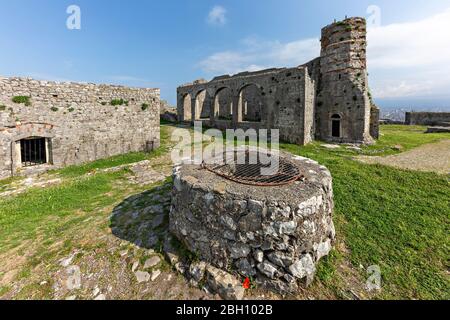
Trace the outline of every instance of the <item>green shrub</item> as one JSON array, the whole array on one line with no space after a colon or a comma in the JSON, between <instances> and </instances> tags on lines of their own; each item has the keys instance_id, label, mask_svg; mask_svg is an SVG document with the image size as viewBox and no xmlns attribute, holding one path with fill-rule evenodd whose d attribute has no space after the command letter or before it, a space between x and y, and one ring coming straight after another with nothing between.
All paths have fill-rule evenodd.
<instances>
[{"instance_id":1,"label":"green shrub","mask_svg":"<svg viewBox=\"0 0 450 320\"><path fill-rule=\"evenodd\" d=\"M115 99L111 100L110 104L113 106L124 105L125 103L126 102L122 99Z\"/></svg>"},{"instance_id":2,"label":"green shrub","mask_svg":"<svg viewBox=\"0 0 450 320\"><path fill-rule=\"evenodd\" d=\"M69 112L73 112L75 109L72 107L71 106L68 110Z\"/></svg>"},{"instance_id":3,"label":"green shrub","mask_svg":"<svg viewBox=\"0 0 450 320\"><path fill-rule=\"evenodd\" d=\"M28 96L14 96L11 101L17 104L25 104L26 106L30 106L31 104L30 97Z\"/></svg>"},{"instance_id":4,"label":"green shrub","mask_svg":"<svg viewBox=\"0 0 450 320\"><path fill-rule=\"evenodd\" d=\"M2 111L6 110L6 106L2 105L0 105L0 111Z\"/></svg>"},{"instance_id":5,"label":"green shrub","mask_svg":"<svg viewBox=\"0 0 450 320\"><path fill-rule=\"evenodd\" d=\"M149 105L145 103L144 102L141 106L142 111L144 111L148 109L149 107Z\"/></svg>"},{"instance_id":6,"label":"green shrub","mask_svg":"<svg viewBox=\"0 0 450 320\"><path fill-rule=\"evenodd\" d=\"M56 112L59 110L57 107L51 107L51 111Z\"/></svg>"},{"instance_id":7,"label":"green shrub","mask_svg":"<svg viewBox=\"0 0 450 320\"><path fill-rule=\"evenodd\" d=\"M107 102L101 102L102 105L105 106L107 105Z\"/></svg>"}]
</instances>

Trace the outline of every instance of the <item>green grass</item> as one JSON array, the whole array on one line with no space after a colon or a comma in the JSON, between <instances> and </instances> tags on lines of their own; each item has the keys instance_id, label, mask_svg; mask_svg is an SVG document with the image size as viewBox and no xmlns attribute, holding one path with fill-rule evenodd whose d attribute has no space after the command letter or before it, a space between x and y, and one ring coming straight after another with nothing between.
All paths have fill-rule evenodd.
<instances>
[{"instance_id":1,"label":"green grass","mask_svg":"<svg viewBox=\"0 0 450 320\"><path fill-rule=\"evenodd\" d=\"M127 107L129 103L130 102L123 99L114 99L110 101L110 105L113 106L126 105Z\"/></svg>"},{"instance_id":2,"label":"green grass","mask_svg":"<svg viewBox=\"0 0 450 320\"><path fill-rule=\"evenodd\" d=\"M342 293L349 288L339 267L344 261L349 261L361 278L366 279L365 269L372 265L380 266L382 274L382 289L374 298L413 299L450 299L450 285L447 272L449 268L450 190L448 178L443 175L402 170L379 165L368 165L352 159L358 153L343 147L337 150L329 150L322 147L320 141L306 146L300 146L284 143L280 144L281 149L314 159L327 166L333 174L335 202L334 219L339 240L344 243L348 251L342 252L337 249L319 265L317 280L337 297L346 298ZM69 230L81 229L85 217L76 212L94 213L125 198L125 187L120 184L125 171L111 173L100 173L79 179L67 179L62 185L41 189L32 189L21 195L0 200L0 252L9 250L28 240L34 240L44 235L43 243L59 237L63 238ZM424 127L382 126L383 135L377 146L363 147L363 153L373 149L377 155L391 154L393 146L400 144L406 150L428 143L438 141L449 136L442 134L422 134ZM162 146L153 155L132 154L99 161L82 166L67 168L60 171L63 177L79 177L92 170L143 160L147 157L161 155L170 150L168 126L163 125L161 130ZM37 263L47 254L58 254L44 250L35 256L33 261ZM0 181L0 187L12 181ZM22 275L27 276L25 268Z\"/></svg>"},{"instance_id":3,"label":"green grass","mask_svg":"<svg viewBox=\"0 0 450 320\"><path fill-rule=\"evenodd\" d=\"M96 208L108 205L112 203L114 199L110 197L105 197L104 194L112 191L112 182L118 180L123 176L124 171L112 173L101 174L75 181L67 182L59 186L43 189L33 189L23 194L0 201L0 251L16 246L25 240L35 239L38 232L38 227L44 227L46 234L54 234L59 231L62 232L67 229L67 225L63 227L59 227L65 217L71 215L76 211L91 212Z\"/></svg>"},{"instance_id":4,"label":"green grass","mask_svg":"<svg viewBox=\"0 0 450 320\"><path fill-rule=\"evenodd\" d=\"M314 159L329 168L333 176L335 200L335 221L339 236L343 239L350 252L349 259L355 267L362 265L366 268L372 265L379 265L382 271L383 289L378 297L383 298L408 299L450 299L450 283L447 275L449 254L450 235L450 190L448 178L441 175L396 169L379 165L367 165L353 160L348 156L352 151L341 152L332 150L325 150L317 144L301 147L289 144L281 144L281 148L287 151ZM419 135L419 128L408 128L392 126L382 127L384 134L380 142L380 150L391 145L400 143L407 149L426 143L435 142L446 136L439 135ZM334 271L333 263L327 262L318 275L330 283Z\"/></svg>"},{"instance_id":5,"label":"green grass","mask_svg":"<svg viewBox=\"0 0 450 320\"><path fill-rule=\"evenodd\" d=\"M380 140L374 145L363 148L363 153L366 154L387 155L401 152L393 149L396 146L402 146L402 152L415 148L424 144L434 143L444 139L450 139L450 135L446 133L439 133L425 134L426 128L425 126L415 126L393 125L381 125L381 135Z\"/></svg>"},{"instance_id":6,"label":"green grass","mask_svg":"<svg viewBox=\"0 0 450 320\"><path fill-rule=\"evenodd\" d=\"M14 96L11 101L17 104L25 104L26 106L30 106L31 104L30 97L28 96Z\"/></svg>"}]
</instances>

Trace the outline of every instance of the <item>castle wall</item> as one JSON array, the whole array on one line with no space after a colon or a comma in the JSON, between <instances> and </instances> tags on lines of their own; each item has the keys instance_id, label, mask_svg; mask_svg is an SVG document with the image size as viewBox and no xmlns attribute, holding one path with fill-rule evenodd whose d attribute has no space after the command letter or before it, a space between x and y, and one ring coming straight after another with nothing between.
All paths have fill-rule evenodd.
<instances>
[{"instance_id":1,"label":"castle wall","mask_svg":"<svg viewBox=\"0 0 450 320\"><path fill-rule=\"evenodd\" d=\"M301 144L305 144L305 135L309 141L313 118L312 114L314 89L306 67L285 69L272 69L255 72L247 72L231 76L224 76L218 77L209 82L201 81L179 87L177 91L179 121L200 120L200 112L198 108L191 108L191 116L185 118L186 96L191 97L191 106L196 103L197 97L200 93L207 92L203 104L204 108L214 110L209 119L202 119L206 125L222 129L236 128L271 129L279 129L281 140ZM308 119L305 118L305 108L307 104L310 111L307 115ZM232 113L226 112L232 106ZM247 116L244 112L247 107Z\"/></svg>"},{"instance_id":2,"label":"castle wall","mask_svg":"<svg viewBox=\"0 0 450 320\"><path fill-rule=\"evenodd\" d=\"M448 112L407 112L406 114L405 123L408 125L429 125L434 126L432 125L445 126L450 126L450 113Z\"/></svg>"},{"instance_id":3,"label":"castle wall","mask_svg":"<svg viewBox=\"0 0 450 320\"><path fill-rule=\"evenodd\" d=\"M160 89L150 89L130 88L119 86L72 83L60 83L20 78L0 78L0 179L16 174L24 174L34 170L56 168L82 163L125 153L147 150L151 144L158 148L160 141L159 117L160 99ZM31 137L45 137L48 150L49 164L26 169L22 167L19 140ZM11 102L14 96L29 96L31 105ZM122 99L128 101L128 105L111 106L110 102L115 99ZM141 104L148 104L147 110Z\"/></svg>"},{"instance_id":4,"label":"castle wall","mask_svg":"<svg viewBox=\"0 0 450 320\"><path fill-rule=\"evenodd\" d=\"M237 128L256 128L279 129L281 139L288 142L304 145L316 139L342 143L371 143L379 136L379 110L371 101L369 93L366 60L366 21L362 18L352 18L332 24L322 29L322 48L320 57L296 68L271 69L254 72L245 72L232 76L227 75L218 77L209 82L201 80L178 88L178 107L179 121L189 122L193 119L200 119L200 112L189 106L195 104L197 93L206 90L205 107L215 111L206 122L209 125L220 129ZM242 90L250 85L255 91L249 94ZM233 112L224 112L225 108L221 105L233 106ZM227 97L222 96L224 88L227 88Z\"/></svg>"}]
</instances>

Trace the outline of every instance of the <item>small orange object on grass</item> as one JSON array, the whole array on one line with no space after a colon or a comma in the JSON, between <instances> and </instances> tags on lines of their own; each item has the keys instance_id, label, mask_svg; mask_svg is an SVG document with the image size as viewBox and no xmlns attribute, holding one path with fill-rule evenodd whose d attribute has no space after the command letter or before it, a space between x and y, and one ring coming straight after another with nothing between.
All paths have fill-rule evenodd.
<instances>
[{"instance_id":1,"label":"small orange object on grass","mask_svg":"<svg viewBox=\"0 0 450 320\"><path fill-rule=\"evenodd\" d=\"M243 284L243 288L246 289L250 289L251 283L249 278L248 277L244 280Z\"/></svg>"}]
</instances>

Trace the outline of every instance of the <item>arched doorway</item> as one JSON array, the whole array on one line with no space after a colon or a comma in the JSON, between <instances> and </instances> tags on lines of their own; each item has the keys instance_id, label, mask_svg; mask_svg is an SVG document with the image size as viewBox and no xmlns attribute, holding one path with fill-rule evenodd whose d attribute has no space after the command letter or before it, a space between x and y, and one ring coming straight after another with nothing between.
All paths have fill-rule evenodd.
<instances>
[{"instance_id":1,"label":"arched doorway","mask_svg":"<svg viewBox=\"0 0 450 320\"><path fill-rule=\"evenodd\" d=\"M331 133L333 138L341 138L341 116L338 114L333 114L331 117Z\"/></svg>"},{"instance_id":2,"label":"arched doorway","mask_svg":"<svg viewBox=\"0 0 450 320\"><path fill-rule=\"evenodd\" d=\"M215 96L214 101L214 118L217 120L222 120L231 121L233 118L233 101L232 103L233 98L231 88L225 87L218 90Z\"/></svg>"},{"instance_id":3,"label":"arched doorway","mask_svg":"<svg viewBox=\"0 0 450 320\"><path fill-rule=\"evenodd\" d=\"M192 108L191 103L192 105L192 99L190 94L186 94L183 98L183 117L184 121L188 121L192 120Z\"/></svg>"},{"instance_id":4,"label":"arched doorway","mask_svg":"<svg viewBox=\"0 0 450 320\"><path fill-rule=\"evenodd\" d=\"M199 119L209 119L210 117L210 106L208 102L207 96L207 92L206 90L202 90L197 94L195 102L196 104L195 109L196 107L196 120Z\"/></svg>"},{"instance_id":5,"label":"arched doorway","mask_svg":"<svg viewBox=\"0 0 450 320\"><path fill-rule=\"evenodd\" d=\"M239 121L250 122L261 122L263 105L264 105L263 98L260 88L254 84L250 84L242 88L239 93L239 108L238 106L239 114Z\"/></svg>"}]
</instances>

